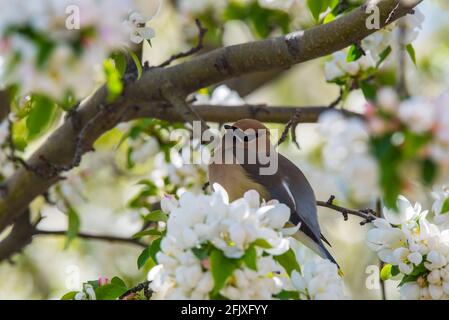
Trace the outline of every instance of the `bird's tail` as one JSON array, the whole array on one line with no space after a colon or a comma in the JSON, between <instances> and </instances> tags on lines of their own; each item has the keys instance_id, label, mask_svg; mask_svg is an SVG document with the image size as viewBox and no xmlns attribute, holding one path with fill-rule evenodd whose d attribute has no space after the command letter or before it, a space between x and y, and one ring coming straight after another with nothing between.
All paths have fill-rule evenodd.
<instances>
[{"instance_id":1,"label":"bird's tail","mask_svg":"<svg viewBox=\"0 0 449 320\"><path fill-rule=\"evenodd\" d=\"M329 260L333 263L338 267L338 273L341 277L342 276L344 275L339 265L328 250L326 248L320 238L316 241L315 241L304 233L304 232L300 230L294 234L293 237L294 238L302 243L321 257Z\"/></svg>"}]
</instances>

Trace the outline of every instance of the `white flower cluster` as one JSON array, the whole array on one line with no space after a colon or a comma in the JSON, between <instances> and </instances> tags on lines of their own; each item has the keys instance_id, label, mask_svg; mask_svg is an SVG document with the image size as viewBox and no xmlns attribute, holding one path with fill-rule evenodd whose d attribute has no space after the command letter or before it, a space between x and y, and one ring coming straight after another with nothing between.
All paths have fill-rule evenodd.
<instances>
[{"instance_id":1,"label":"white flower cluster","mask_svg":"<svg viewBox=\"0 0 449 320\"><path fill-rule=\"evenodd\" d=\"M347 299L344 287L342 280L338 274L338 270L337 266L328 260L321 259L317 261L310 261L302 265L301 273L297 271L293 271L291 277L291 281L294 287L300 294L300 300L342 300Z\"/></svg>"},{"instance_id":2,"label":"white flower cluster","mask_svg":"<svg viewBox=\"0 0 449 320\"><path fill-rule=\"evenodd\" d=\"M315 256L313 258L305 256L304 247L296 241L290 238L290 246L294 249L297 260L301 267L301 271L293 271L291 275L291 284L294 290L299 291L299 298L302 300L343 300L348 299L342 279L339 274L337 266L328 260Z\"/></svg>"},{"instance_id":3,"label":"white flower cluster","mask_svg":"<svg viewBox=\"0 0 449 320\"><path fill-rule=\"evenodd\" d=\"M341 78L346 76L355 77L367 71L371 68L375 67L375 62L370 56L366 55L355 61L347 62L347 55L346 51L338 51L332 54L332 60L325 63L325 70L324 68L325 76L327 81L333 81Z\"/></svg>"},{"instance_id":4,"label":"white flower cluster","mask_svg":"<svg viewBox=\"0 0 449 320\"><path fill-rule=\"evenodd\" d=\"M346 118L336 111L330 111L325 113L320 117L317 128L318 132L323 140L321 152L322 158L322 165L334 175L338 181L338 185L341 185L344 190L343 192L348 199L363 202L369 201L379 194L378 181L378 166L376 161L369 151L369 132L364 122L357 118ZM363 177L363 179L354 179L354 177Z\"/></svg>"},{"instance_id":5,"label":"white flower cluster","mask_svg":"<svg viewBox=\"0 0 449 320\"><path fill-rule=\"evenodd\" d=\"M424 20L424 16L419 9L415 9L414 14L407 15L396 22L374 33L361 41L361 46L367 54L355 61L347 62L347 51L342 51L336 52L332 55L332 59L325 64L325 76L327 81L333 81L346 76L355 77L364 73L375 67L377 63L381 61L381 55L388 47L393 48L399 40L401 45L406 46L412 43L418 36Z\"/></svg>"},{"instance_id":6,"label":"white flower cluster","mask_svg":"<svg viewBox=\"0 0 449 320\"><path fill-rule=\"evenodd\" d=\"M76 293L73 299L76 300L96 300L96 294L94 289L92 285L84 282L82 290Z\"/></svg>"},{"instance_id":7,"label":"white flower cluster","mask_svg":"<svg viewBox=\"0 0 449 320\"><path fill-rule=\"evenodd\" d=\"M362 47L371 54L372 58L376 61L379 61L381 53L390 46L390 47L394 47L398 41L401 45L406 46L410 44L417 39L420 30L425 19L425 17L421 11L417 8L414 13L405 16L394 23L365 38L362 42Z\"/></svg>"},{"instance_id":8,"label":"white flower cluster","mask_svg":"<svg viewBox=\"0 0 449 320\"><path fill-rule=\"evenodd\" d=\"M137 43L138 37L142 38L154 36L151 30L145 28L145 19L135 13L128 15L133 6L133 0L101 0L97 1L83 0L37 0L33 1L17 0L13 5L10 1L0 0L0 36L1 40L0 53L3 60L0 79L2 85L20 84L20 94L25 95L33 93L45 94L60 101L70 92L79 98L84 98L93 90L103 61L113 51L121 48L129 42L131 32L131 40Z\"/></svg>"},{"instance_id":9,"label":"white flower cluster","mask_svg":"<svg viewBox=\"0 0 449 320\"><path fill-rule=\"evenodd\" d=\"M187 192L181 196L179 202L172 197L167 196L161 201L162 210L169 214L165 236L160 243L161 251L155 256L159 264L149 272L148 279L152 281L150 287L154 292L152 299L209 299L216 285L213 268L218 268L218 273L224 272L221 265L214 265L213 252L203 255L197 253L206 247L219 252L224 258L237 264L232 273L219 291L219 295L233 300L246 299L274 299L281 291L299 291L298 297L305 299L337 299L343 293L341 280L337 274L337 267L328 261L307 264L302 272L293 272L291 280L282 266L276 261L275 257L300 246L295 240L287 238L287 235L297 231L298 227L283 229L291 214L288 207L275 201L261 204L259 194L255 191L248 191L243 197L229 204L228 196L222 187L215 183L213 195L197 195ZM243 262L252 247L255 268ZM265 243L261 247L256 243Z\"/></svg>"},{"instance_id":10,"label":"white flower cluster","mask_svg":"<svg viewBox=\"0 0 449 320\"><path fill-rule=\"evenodd\" d=\"M391 265L402 278L400 293L402 299L449 299L449 230L430 222L427 216L429 211L423 211L419 202L413 206L405 197L399 196L397 203L400 212L384 209L385 219L375 219L374 228L368 232L367 241L368 247L376 252L381 260ZM392 272L393 277L397 275Z\"/></svg>"},{"instance_id":11,"label":"white flower cluster","mask_svg":"<svg viewBox=\"0 0 449 320\"><path fill-rule=\"evenodd\" d=\"M432 191L432 195L435 200L433 204L432 209L434 216L433 220L435 223L444 227L449 227L449 210L445 209L444 205L449 197L449 186L444 186L439 190Z\"/></svg>"},{"instance_id":12,"label":"white flower cluster","mask_svg":"<svg viewBox=\"0 0 449 320\"><path fill-rule=\"evenodd\" d=\"M179 202L172 198L165 197L161 203L163 211L170 213L167 225L167 233L161 242L161 250L157 255L157 261L161 264L150 272L149 279L153 281L151 286L156 298L171 299L207 299L214 286L209 257L201 261L194 253L194 249L208 243L223 252L226 257L234 259L242 258L249 246L257 240L263 240L271 245L270 249L265 250L271 254L281 254L289 249L289 240L283 237L281 230L288 220L290 213L289 207L276 203L260 205L259 195L254 191L247 192L243 198L230 203L226 192L218 185L214 185L215 192L211 195L197 195L187 192L181 196ZM262 250L257 247L257 271L246 267L240 267L233 273L233 277L219 293L224 296L231 299L269 299L280 290L273 276L281 271L271 255L262 258Z\"/></svg>"}]
</instances>

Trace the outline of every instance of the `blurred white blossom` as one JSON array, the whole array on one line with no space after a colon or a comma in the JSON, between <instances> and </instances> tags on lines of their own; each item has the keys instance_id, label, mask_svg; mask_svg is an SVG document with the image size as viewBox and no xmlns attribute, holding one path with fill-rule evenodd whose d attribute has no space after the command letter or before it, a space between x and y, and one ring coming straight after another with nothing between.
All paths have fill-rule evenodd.
<instances>
[{"instance_id":1,"label":"blurred white blossom","mask_svg":"<svg viewBox=\"0 0 449 320\"><path fill-rule=\"evenodd\" d=\"M145 39L154 35L150 29L140 26L145 22L139 14L134 13L129 16L130 21L125 24L135 28L123 28L124 21L128 21L128 12L134 8L134 1L130 0L99 1L81 0L43 0L29 1L19 0L12 5L9 1L1 0L0 5L0 36L1 40L0 53L4 59L0 79L2 85L19 84L21 96L33 93L45 94L61 102L70 91L77 98L85 98L95 87L101 74L102 63L112 52L121 48L129 43L131 31L131 40L137 43L137 36ZM70 27L66 23L74 23ZM71 8L77 8L72 12Z\"/></svg>"},{"instance_id":2,"label":"blurred white blossom","mask_svg":"<svg viewBox=\"0 0 449 320\"><path fill-rule=\"evenodd\" d=\"M214 89L214 90L210 96L203 94L198 94L195 96L196 100L193 104L197 105L205 104L218 105L235 106L244 105L245 101L241 98L237 92L232 90L225 85L221 85Z\"/></svg>"}]
</instances>

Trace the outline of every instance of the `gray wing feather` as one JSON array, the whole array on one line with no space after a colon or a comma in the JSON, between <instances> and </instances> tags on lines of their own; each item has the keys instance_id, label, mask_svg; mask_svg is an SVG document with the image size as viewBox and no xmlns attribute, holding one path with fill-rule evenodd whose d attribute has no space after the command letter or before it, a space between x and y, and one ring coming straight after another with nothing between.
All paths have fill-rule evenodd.
<instances>
[{"instance_id":1,"label":"gray wing feather","mask_svg":"<svg viewBox=\"0 0 449 320\"><path fill-rule=\"evenodd\" d=\"M240 164L253 180L261 184L267 189L270 194L272 199L276 199L290 207L291 211L291 215L290 222L297 224L301 222L303 226L311 232L315 241L319 242L321 237L320 228L318 222L317 216L316 199L313 190L303 173L289 160L279 153L278 164L278 171L273 175L259 175L260 164Z\"/></svg>"},{"instance_id":2,"label":"gray wing feather","mask_svg":"<svg viewBox=\"0 0 449 320\"><path fill-rule=\"evenodd\" d=\"M296 225L301 223L300 230L307 236L317 243L323 255L333 262L338 265L336 261L322 243L322 240L329 244L321 233L318 221L317 214L316 199L313 190L308 181L300 169L293 164L290 160L279 154L278 163L278 171L273 175L260 175L259 171L262 165L258 164L240 164L251 179L265 187L272 199L276 199L282 203L286 204L291 210L290 222Z\"/></svg>"}]
</instances>

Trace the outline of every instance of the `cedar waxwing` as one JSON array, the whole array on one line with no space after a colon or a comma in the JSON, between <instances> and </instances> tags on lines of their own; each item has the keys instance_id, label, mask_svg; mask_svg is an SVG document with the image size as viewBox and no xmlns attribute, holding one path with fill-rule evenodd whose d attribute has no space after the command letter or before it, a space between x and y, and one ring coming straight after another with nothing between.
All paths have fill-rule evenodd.
<instances>
[{"instance_id":1,"label":"cedar waxwing","mask_svg":"<svg viewBox=\"0 0 449 320\"><path fill-rule=\"evenodd\" d=\"M275 150L271 143L269 130L259 121L250 119L244 119L237 122L232 126L225 126L225 133L219 145L215 148L212 160L208 167L210 184L219 183L227 192L231 201L242 197L246 191L255 190L267 201L273 199L285 204L290 208L291 212L289 222L295 226L300 224L300 228L294 237L303 243L322 257L328 259L338 265L335 260L325 247L323 241L330 245L321 233L317 216L316 198L310 185L303 173L290 161ZM267 164L273 166L273 161L277 161L274 171L269 172ZM265 159L269 159L272 163L268 164ZM268 173L264 174L263 170Z\"/></svg>"}]
</instances>

